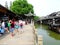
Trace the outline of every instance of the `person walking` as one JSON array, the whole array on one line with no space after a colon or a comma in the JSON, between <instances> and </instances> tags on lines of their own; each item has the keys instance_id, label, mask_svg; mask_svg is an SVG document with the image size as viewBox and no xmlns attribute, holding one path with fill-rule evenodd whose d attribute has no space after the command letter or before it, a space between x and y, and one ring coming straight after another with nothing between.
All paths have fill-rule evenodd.
<instances>
[{"instance_id":1,"label":"person walking","mask_svg":"<svg viewBox=\"0 0 60 45\"><path fill-rule=\"evenodd\" d=\"M11 20L9 20L8 23L8 29L10 32L11 24Z\"/></svg>"},{"instance_id":2,"label":"person walking","mask_svg":"<svg viewBox=\"0 0 60 45\"><path fill-rule=\"evenodd\" d=\"M9 32L8 27L8 21L6 19L5 24L5 29L8 33Z\"/></svg>"},{"instance_id":3,"label":"person walking","mask_svg":"<svg viewBox=\"0 0 60 45\"><path fill-rule=\"evenodd\" d=\"M19 29L19 24L18 20L16 21L15 22L15 28L17 32L19 32L18 27Z\"/></svg>"},{"instance_id":4,"label":"person walking","mask_svg":"<svg viewBox=\"0 0 60 45\"><path fill-rule=\"evenodd\" d=\"M22 30L23 27L23 23L20 24Z\"/></svg>"},{"instance_id":5,"label":"person walking","mask_svg":"<svg viewBox=\"0 0 60 45\"><path fill-rule=\"evenodd\" d=\"M1 19L0 21L0 37L1 35Z\"/></svg>"},{"instance_id":6,"label":"person walking","mask_svg":"<svg viewBox=\"0 0 60 45\"><path fill-rule=\"evenodd\" d=\"M21 30L20 28L22 34L24 32L23 29L23 21L21 19L20 26Z\"/></svg>"},{"instance_id":7,"label":"person walking","mask_svg":"<svg viewBox=\"0 0 60 45\"><path fill-rule=\"evenodd\" d=\"M5 30L5 21L3 19L1 25L0 29L2 34L4 34Z\"/></svg>"},{"instance_id":8,"label":"person walking","mask_svg":"<svg viewBox=\"0 0 60 45\"><path fill-rule=\"evenodd\" d=\"M2 26L1 24L2 28L3 29L5 30L5 23L6 22L2 21Z\"/></svg>"},{"instance_id":9,"label":"person walking","mask_svg":"<svg viewBox=\"0 0 60 45\"><path fill-rule=\"evenodd\" d=\"M0 19L0 37L3 33L4 35L4 30L2 28L2 24Z\"/></svg>"},{"instance_id":10,"label":"person walking","mask_svg":"<svg viewBox=\"0 0 60 45\"><path fill-rule=\"evenodd\" d=\"M10 30L12 38L14 36L14 32L13 34L14 30L14 21L12 19L11 23L11 27Z\"/></svg>"}]
</instances>

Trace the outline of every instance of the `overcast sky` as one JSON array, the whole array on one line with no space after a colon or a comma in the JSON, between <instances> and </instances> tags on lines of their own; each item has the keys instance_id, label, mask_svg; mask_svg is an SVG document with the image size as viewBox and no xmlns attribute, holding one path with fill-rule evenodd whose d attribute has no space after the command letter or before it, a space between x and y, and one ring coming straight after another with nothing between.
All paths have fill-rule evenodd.
<instances>
[{"instance_id":1,"label":"overcast sky","mask_svg":"<svg viewBox=\"0 0 60 45\"><path fill-rule=\"evenodd\" d=\"M36 15L41 17L42 16L46 16L53 12L55 12L60 11L60 0L26 0L34 6L34 11ZM0 3L1 4L4 6L5 5L5 1L7 1L9 6L9 2L12 1L14 0L1 0Z\"/></svg>"}]
</instances>

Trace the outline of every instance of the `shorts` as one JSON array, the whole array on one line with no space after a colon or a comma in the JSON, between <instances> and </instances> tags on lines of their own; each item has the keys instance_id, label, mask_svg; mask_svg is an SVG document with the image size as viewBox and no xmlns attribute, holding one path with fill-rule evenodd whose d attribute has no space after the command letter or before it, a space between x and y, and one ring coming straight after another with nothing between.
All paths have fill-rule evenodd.
<instances>
[{"instance_id":1,"label":"shorts","mask_svg":"<svg viewBox=\"0 0 60 45\"><path fill-rule=\"evenodd\" d=\"M20 26L15 26L15 29L18 29L19 27Z\"/></svg>"},{"instance_id":2,"label":"shorts","mask_svg":"<svg viewBox=\"0 0 60 45\"><path fill-rule=\"evenodd\" d=\"M18 27L21 28L21 26Z\"/></svg>"},{"instance_id":3,"label":"shorts","mask_svg":"<svg viewBox=\"0 0 60 45\"><path fill-rule=\"evenodd\" d=\"M10 28L10 32L12 32L13 34L14 28Z\"/></svg>"}]
</instances>

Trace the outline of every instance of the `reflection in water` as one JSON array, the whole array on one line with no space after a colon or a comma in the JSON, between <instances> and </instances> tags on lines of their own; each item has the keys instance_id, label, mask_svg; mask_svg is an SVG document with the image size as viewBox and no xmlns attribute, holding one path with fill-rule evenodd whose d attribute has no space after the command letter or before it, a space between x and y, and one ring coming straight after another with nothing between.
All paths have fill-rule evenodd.
<instances>
[{"instance_id":1,"label":"reflection in water","mask_svg":"<svg viewBox=\"0 0 60 45\"><path fill-rule=\"evenodd\" d=\"M43 25L39 27L43 27L41 28L46 29L49 34L49 36L57 40L60 40L60 34L54 32L48 29L48 26L44 25Z\"/></svg>"},{"instance_id":2,"label":"reflection in water","mask_svg":"<svg viewBox=\"0 0 60 45\"><path fill-rule=\"evenodd\" d=\"M46 45L60 45L60 34L58 34L48 29L48 26L44 25L42 25L36 26L38 24L35 25L37 29L38 31L38 35L43 35L43 44Z\"/></svg>"},{"instance_id":3,"label":"reflection in water","mask_svg":"<svg viewBox=\"0 0 60 45\"><path fill-rule=\"evenodd\" d=\"M53 33L52 34L50 30L49 32L49 36L50 36L55 39L58 40L60 40L60 34Z\"/></svg>"}]
</instances>

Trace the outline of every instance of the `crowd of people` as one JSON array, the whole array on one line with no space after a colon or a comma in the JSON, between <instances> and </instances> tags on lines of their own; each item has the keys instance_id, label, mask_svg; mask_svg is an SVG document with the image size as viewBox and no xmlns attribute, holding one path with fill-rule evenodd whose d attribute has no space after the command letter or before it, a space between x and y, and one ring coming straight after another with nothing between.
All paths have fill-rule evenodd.
<instances>
[{"instance_id":1,"label":"crowd of people","mask_svg":"<svg viewBox=\"0 0 60 45\"><path fill-rule=\"evenodd\" d=\"M8 20L4 21L1 21L0 19L0 35L6 34L5 33L5 32L9 33L10 32L12 37L13 35L14 37L14 31L16 30L18 32L20 31L17 29L21 28L22 29L24 24L28 24L24 22L26 21L18 20L16 21L12 20L6 21Z\"/></svg>"}]
</instances>

